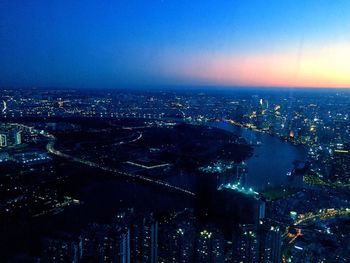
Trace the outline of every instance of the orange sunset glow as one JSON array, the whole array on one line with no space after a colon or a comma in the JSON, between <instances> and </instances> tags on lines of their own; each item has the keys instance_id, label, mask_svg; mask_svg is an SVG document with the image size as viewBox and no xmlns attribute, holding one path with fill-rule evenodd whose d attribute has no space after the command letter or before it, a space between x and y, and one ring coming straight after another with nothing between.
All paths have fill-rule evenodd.
<instances>
[{"instance_id":1,"label":"orange sunset glow","mask_svg":"<svg viewBox=\"0 0 350 263\"><path fill-rule=\"evenodd\" d=\"M350 43L342 43L334 45L313 47L307 47L300 50L291 50L275 52L256 53L252 53L244 55L202 55L189 56L188 60L176 62L181 65L176 68L176 73L199 82L226 85L268 86L305 87L334 87L343 88L350 87Z\"/></svg>"}]
</instances>

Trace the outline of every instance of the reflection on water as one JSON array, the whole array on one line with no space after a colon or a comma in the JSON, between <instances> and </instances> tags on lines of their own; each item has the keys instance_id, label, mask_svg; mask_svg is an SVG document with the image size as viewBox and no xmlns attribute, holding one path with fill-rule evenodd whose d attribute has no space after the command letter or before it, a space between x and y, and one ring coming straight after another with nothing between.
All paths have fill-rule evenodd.
<instances>
[{"instance_id":1,"label":"reflection on water","mask_svg":"<svg viewBox=\"0 0 350 263\"><path fill-rule=\"evenodd\" d=\"M268 186L275 186L287 183L288 179L286 174L293 170L293 162L297 160L304 160L306 157L306 151L304 147L300 146L296 146L271 135L259 132L253 131L249 129L237 127L225 122L211 123L210 125L230 131L244 138L249 143L256 145L254 148L254 155L246 161L248 168L247 185L257 190L261 190Z\"/></svg>"}]
</instances>

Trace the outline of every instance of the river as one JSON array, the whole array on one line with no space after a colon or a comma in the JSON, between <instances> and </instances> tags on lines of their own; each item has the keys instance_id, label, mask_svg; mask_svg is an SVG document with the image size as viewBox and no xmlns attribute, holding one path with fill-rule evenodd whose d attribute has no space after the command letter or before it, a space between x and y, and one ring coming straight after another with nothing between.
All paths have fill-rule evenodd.
<instances>
[{"instance_id":1,"label":"river","mask_svg":"<svg viewBox=\"0 0 350 263\"><path fill-rule=\"evenodd\" d=\"M294 167L293 162L297 160L302 161L306 159L307 155L306 149L302 146L298 146L274 136L264 133L255 131L245 128L235 126L227 122L217 122L209 124L211 126L230 131L239 136L244 138L247 142L255 144L260 141L261 145L254 146L253 156L246 160L248 169L247 180L247 186L254 188L256 190L260 191L269 186L276 186L285 185L291 183L286 174L292 171ZM300 178L295 178L295 180L300 182Z\"/></svg>"}]
</instances>

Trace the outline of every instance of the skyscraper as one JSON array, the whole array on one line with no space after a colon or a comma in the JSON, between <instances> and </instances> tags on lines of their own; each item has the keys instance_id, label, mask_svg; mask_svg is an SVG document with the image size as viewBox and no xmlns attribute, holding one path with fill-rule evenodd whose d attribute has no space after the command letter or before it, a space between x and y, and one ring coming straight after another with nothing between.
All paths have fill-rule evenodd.
<instances>
[{"instance_id":1,"label":"skyscraper","mask_svg":"<svg viewBox=\"0 0 350 263\"><path fill-rule=\"evenodd\" d=\"M195 255L195 262L202 263L219 263L224 262L224 252L225 240L222 233L214 227L209 227L202 230L197 237Z\"/></svg>"},{"instance_id":2,"label":"skyscraper","mask_svg":"<svg viewBox=\"0 0 350 263\"><path fill-rule=\"evenodd\" d=\"M236 238L235 242L233 258L234 262L238 262L251 263L259 262L259 240L258 233L256 225L248 225L242 224L244 225L240 225L238 230L239 232Z\"/></svg>"},{"instance_id":3,"label":"skyscraper","mask_svg":"<svg viewBox=\"0 0 350 263\"><path fill-rule=\"evenodd\" d=\"M68 239L46 239L44 241L43 254L40 262L47 263L66 263L64 262L76 263L80 262L80 253L81 253L79 244L76 240Z\"/></svg>"},{"instance_id":4,"label":"skyscraper","mask_svg":"<svg viewBox=\"0 0 350 263\"><path fill-rule=\"evenodd\" d=\"M82 233L81 238L81 256L82 260L89 262L108 263L130 263L130 234L129 229L115 229L108 225L92 224Z\"/></svg>"},{"instance_id":5,"label":"skyscraper","mask_svg":"<svg viewBox=\"0 0 350 263\"><path fill-rule=\"evenodd\" d=\"M259 235L260 235L260 262L269 263L280 263L281 261L282 238L282 231L280 227L272 224L264 223L261 227Z\"/></svg>"}]
</instances>

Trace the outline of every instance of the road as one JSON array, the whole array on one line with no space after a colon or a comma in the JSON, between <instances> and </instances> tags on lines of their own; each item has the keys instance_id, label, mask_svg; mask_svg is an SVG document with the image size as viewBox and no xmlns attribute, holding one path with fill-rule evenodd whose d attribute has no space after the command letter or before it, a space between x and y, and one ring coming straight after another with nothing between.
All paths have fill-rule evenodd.
<instances>
[{"instance_id":1,"label":"road","mask_svg":"<svg viewBox=\"0 0 350 263\"><path fill-rule=\"evenodd\" d=\"M196 194L186 189L181 188L170 184L166 182L159 180L152 179L141 175L127 173L116 169L101 165L97 163L86 160L69 155L55 149L54 147L56 139L53 135L46 132L41 132L42 135L49 139L49 141L46 147L47 151L52 154L72 161L80 163L85 165L103 170L114 174L114 175L126 177L133 179L140 180L140 181L156 185L173 191L192 196ZM128 143L134 142L142 138L142 133L140 133L138 137Z\"/></svg>"},{"instance_id":2,"label":"road","mask_svg":"<svg viewBox=\"0 0 350 263\"><path fill-rule=\"evenodd\" d=\"M306 214L303 218L298 219L297 221L293 224L297 226L298 225L304 224L308 222L318 218L321 220L326 220L341 216L350 216L350 210L349 208L345 208L339 209L330 208L328 209L322 209L318 211L311 213Z\"/></svg>"}]
</instances>

